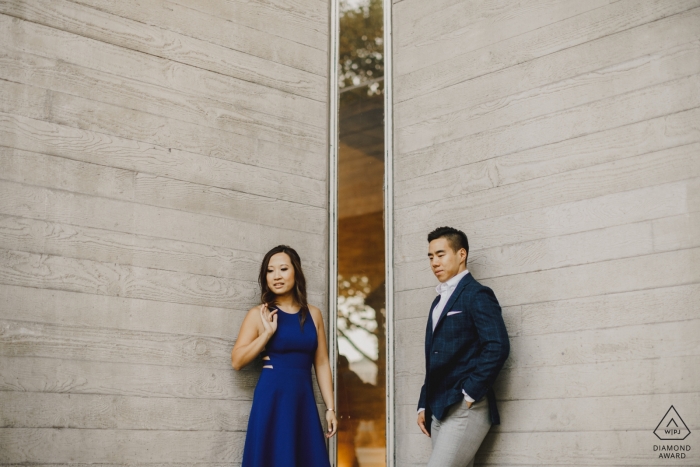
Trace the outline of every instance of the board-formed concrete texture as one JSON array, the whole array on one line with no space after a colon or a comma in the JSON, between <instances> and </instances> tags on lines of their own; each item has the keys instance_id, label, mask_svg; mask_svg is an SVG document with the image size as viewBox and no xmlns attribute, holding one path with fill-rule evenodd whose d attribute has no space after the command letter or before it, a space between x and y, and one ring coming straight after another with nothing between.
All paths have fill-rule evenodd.
<instances>
[{"instance_id":1,"label":"board-formed concrete texture","mask_svg":"<svg viewBox=\"0 0 700 467\"><path fill-rule=\"evenodd\" d=\"M239 466L253 390L261 367L259 362L237 373L230 366L230 352L246 310L258 302L257 273L264 252L285 242L299 250L307 274L310 302L327 310L327 181L329 4L320 0L277 0L253 2L242 0L2 0L0 12L0 464Z\"/></svg>"},{"instance_id":2,"label":"board-formed concrete texture","mask_svg":"<svg viewBox=\"0 0 700 467\"><path fill-rule=\"evenodd\" d=\"M497 383L503 425L492 429L477 457L477 464L510 466L621 465L661 465L654 430L672 404L691 430L700 428L700 194L700 1L527 0L522 2L435 0L403 0L393 3L395 219L396 466L424 466L432 449L416 425L416 406L424 370L423 333L436 282L428 267L426 234L435 227L449 225L463 229L470 238L469 268L477 279L494 289L501 303L512 344L511 356ZM678 465L699 465L700 447L691 436L681 443L694 447Z\"/></svg>"},{"instance_id":3,"label":"board-formed concrete texture","mask_svg":"<svg viewBox=\"0 0 700 467\"><path fill-rule=\"evenodd\" d=\"M0 464L138 466L238 466L259 362L240 372L231 370L229 354L245 311L257 302L256 274L263 253L280 242L295 246L303 257L312 302L327 310L329 2L320 0L0 0ZM503 424L493 429L477 457L477 464L506 466L661 465L654 431L672 404L692 432L700 429L700 138L700 0L527 0L519 3L484 0L398 0L393 7L395 341L396 466L423 466L430 452L430 441L417 431L415 409L423 371L422 336L435 282L426 260L426 232L442 224L460 227L471 237L470 271L498 295L512 340L512 354L497 384ZM698 465L700 456L692 434L683 443L694 447L678 465Z\"/></svg>"}]
</instances>

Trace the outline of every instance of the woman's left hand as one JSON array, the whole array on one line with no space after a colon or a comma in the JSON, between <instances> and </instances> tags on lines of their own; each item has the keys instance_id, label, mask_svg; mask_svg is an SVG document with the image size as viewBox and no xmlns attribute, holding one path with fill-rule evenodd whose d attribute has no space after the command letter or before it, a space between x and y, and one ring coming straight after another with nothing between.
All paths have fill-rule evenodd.
<instances>
[{"instance_id":1,"label":"woman's left hand","mask_svg":"<svg viewBox=\"0 0 700 467\"><path fill-rule=\"evenodd\" d=\"M338 423L335 412L332 410L327 410L326 413L327 428L326 437L330 438L336 434L338 427Z\"/></svg>"}]
</instances>

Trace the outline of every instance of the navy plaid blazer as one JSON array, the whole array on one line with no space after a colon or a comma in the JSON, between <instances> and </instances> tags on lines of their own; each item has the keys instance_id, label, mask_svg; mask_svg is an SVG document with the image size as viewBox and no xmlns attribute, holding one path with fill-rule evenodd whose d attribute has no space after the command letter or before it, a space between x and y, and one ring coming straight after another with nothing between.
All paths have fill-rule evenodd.
<instances>
[{"instance_id":1,"label":"navy plaid blazer","mask_svg":"<svg viewBox=\"0 0 700 467\"><path fill-rule=\"evenodd\" d=\"M444 308L433 332L432 311L439 302L439 295L432 304L426 330L425 347L425 379L421 390L418 408L425 408L426 426L429 432L433 414L439 420L443 419L451 405L464 401L463 389L476 402L487 396L489 406L491 423L499 425L500 421L492 386L509 354L510 345L500 306L492 290L476 281L470 273L461 279Z\"/></svg>"}]
</instances>

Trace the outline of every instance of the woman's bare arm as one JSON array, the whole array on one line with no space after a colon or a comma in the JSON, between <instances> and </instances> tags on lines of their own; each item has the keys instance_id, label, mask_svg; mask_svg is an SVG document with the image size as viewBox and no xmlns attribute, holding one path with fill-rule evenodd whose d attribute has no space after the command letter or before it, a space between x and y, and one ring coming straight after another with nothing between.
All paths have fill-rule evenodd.
<instances>
[{"instance_id":1,"label":"woman's bare arm","mask_svg":"<svg viewBox=\"0 0 700 467\"><path fill-rule=\"evenodd\" d=\"M251 308L248 312L241 326L238 336L231 353L231 361L234 369L239 370L254 360L265 347L267 343L276 330L277 322L276 310L270 312L265 305L262 305Z\"/></svg>"},{"instance_id":2,"label":"woman's bare arm","mask_svg":"<svg viewBox=\"0 0 700 467\"><path fill-rule=\"evenodd\" d=\"M333 409L332 413L326 412L329 431L327 435L329 437L334 435L337 430L337 422L335 414L335 408L332 376L328 354L328 348L325 333L325 329L321 312L317 307L309 306L310 313L314 321L316 327L318 339L318 344L315 356L314 363L315 370L318 383L326 408Z\"/></svg>"}]
</instances>

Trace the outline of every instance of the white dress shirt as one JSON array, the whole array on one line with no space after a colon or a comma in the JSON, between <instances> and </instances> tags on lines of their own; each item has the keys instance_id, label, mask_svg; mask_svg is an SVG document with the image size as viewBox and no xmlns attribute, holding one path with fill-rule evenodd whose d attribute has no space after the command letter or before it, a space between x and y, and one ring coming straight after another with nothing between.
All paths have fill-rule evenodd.
<instances>
[{"instance_id":1,"label":"white dress shirt","mask_svg":"<svg viewBox=\"0 0 700 467\"><path fill-rule=\"evenodd\" d=\"M454 276L445 282L441 283L436 286L436 291L440 296L440 300L433 310L432 315L432 326L434 331L443 310L459 282L469 272L466 270Z\"/></svg>"},{"instance_id":2,"label":"white dress shirt","mask_svg":"<svg viewBox=\"0 0 700 467\"><path fill-rule=\"evenodd\" d=\"M436 291L440 296L440 300L433 310L432 313L432 326L434 331L443 310L461 279L469 273L469 271L465 269L463 272L459 273L448 280L437 285L436 287ZM472 403L475 401L463 390L464 397L465 401ZM424 408L419 408L418 413L426 409Z\"/></svg>"}]
</instances>

